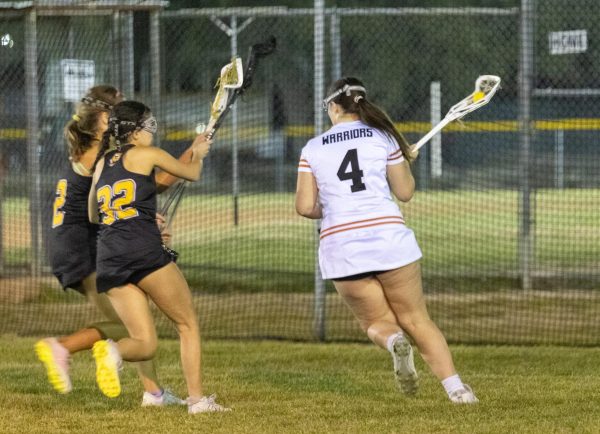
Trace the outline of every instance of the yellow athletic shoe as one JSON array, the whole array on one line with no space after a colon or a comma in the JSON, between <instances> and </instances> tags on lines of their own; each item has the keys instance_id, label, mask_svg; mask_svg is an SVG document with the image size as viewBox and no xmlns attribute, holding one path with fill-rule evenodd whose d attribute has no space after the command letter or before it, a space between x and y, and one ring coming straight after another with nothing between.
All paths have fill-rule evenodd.
<instances>
[{"instance_id":1,"label":"yellow athletic shoe","mask_svg":"<svg viewBox=\"0 0 600 434\"><path fill-rule=\"evenodd\" d=\"M121 391L119 372L122 364L122 360L117 347L111 339L98 341L94 344L92 352L96 362L96 378L98 386L104 395L110 398L114 398L120 395Z\"/></svg>"},{"instance_id":2,"label":"yellow athletic shoe","mask_svg":"<svg viewBox=\"0 0 600 434\"><path fill-rule=\"evenodd\" d=\"M39 341L34 345L35 352L38 358L44 365L46 369L49 382L57 392L64 394L68 393L73 389L69 375L69 360L70 354L68 350L64 347L54 338L47 338Z\"/></svg>"}]
</instances>

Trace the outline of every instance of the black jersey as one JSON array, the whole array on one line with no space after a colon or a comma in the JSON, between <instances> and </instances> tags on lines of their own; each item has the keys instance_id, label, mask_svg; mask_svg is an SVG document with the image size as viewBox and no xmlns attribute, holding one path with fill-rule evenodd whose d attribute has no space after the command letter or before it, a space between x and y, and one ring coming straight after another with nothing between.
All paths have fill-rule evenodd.
<instances>
[{"instance_id":1,"label":"black jersey","mask_svg":"<svg viewBox=\"0 0 600 434\"><path fill-rule=\"evenodd\" d=\"M127 145L118 150L108 152L104 158L104 166L96 185L96 196L98 201L100 217L100 232L98 242L97 275L98 292L104 292L114 287L130 283L136 283L152 271L162 267L171 261L170 255L163 249L161 236L155 220L156 216L156 186L154 174L144 175L128 171L123 165L123 157L134 145Z\"/></svg>"},{"instance_id":2,"label":"black jersey","mask_svg":"<svg viewBox=\"0 0 600 434\"><path fill-rule=\"evenodd\" d=\"M96 244L98 225L89 222L87 207L88 199L92 178L76 174L70 165L62 174L56 185L56 194L53 204L49 249L52 271L65 289L68 287L77 288L83 279L95 271L96 261Z\"/></svg>"}]
</instances>

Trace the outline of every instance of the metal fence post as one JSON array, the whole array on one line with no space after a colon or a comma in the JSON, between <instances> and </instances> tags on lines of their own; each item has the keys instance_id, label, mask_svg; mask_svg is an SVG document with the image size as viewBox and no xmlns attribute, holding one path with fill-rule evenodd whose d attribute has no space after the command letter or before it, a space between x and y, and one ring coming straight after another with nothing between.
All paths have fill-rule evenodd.
<instances>
[{"instance_id":1,"label":"metal fence post","mask_svg":"<svg viewBox=\"0 0 600 434\"><path fill-rule=\"evenodd\" d=\"M564 129L560 129L555 132L555 187L559 189L564 189Z\"/></svg>"},{"instance_id":2,"label":"metal fence post","mask_svg":"<svg viewBox=\"0 0 600 434\"><path fill-rule=\"evenodd\" d=\"M231 109L232 125L232 190L234 213L234 224L236 227L239 223L239 155L238 130L238 115L237 104L234 104ZM231 17L231 33L230 37L231 55L232 60L237 55L238 49L238 43L237 39L238 35L238 29L237 18L235 15Z\"/></svg>"},{"instance_id":3,"label":"metal fence post","mask_svg":"<svg viewBox=\"0 0 600 434\"><path fill-rule=\"evenodd\" d=\"M117 11L113 12L113 27L112 32L113 40L113 44L119 60L119 68L114 68L119 76L114 78L118 86L127 99L134 99L134 59L133 26L133 13L129 11Z\"/></svg>"},{"instance_id":4,"label":"metal fence post","mask_svg":"<svg viewBox=\"0 0 600 434\"><path fill-rule=\"evenodd\" d=\"M40 276L42 261L40 255L42 251L41 240L41 184L40 161L39 124L39 104L37 62L37 12L33 9L28 12L25 22L25 74L27 121L27 160L29 179L29 197L31 245L31 269L33 276Z\"/></svg>"},{"instance_id":5,"label":"metal fence post","mask_svg":"<svg viewBox=\"0 0 600 434\"><path fill-rule=\"evenodd\" d=\"M519 160L520 164L519 170L521 175L520 202L519 260L522 283L522 289L527 290L531 288L531 263L533 255L533 242L532 231L533 227L532 196L530 181L530 157L531 135L531 104L533 69L533 40L534 0L521 0L521 25L519 75L519 112L520 156Z\"/></svg>"},{"instance_id":6,"label":"metal fence post","mask_svg":"<svg viewBox=\"0 0 600 434\"><path fill-rule=\"evenodd\" d=\"M121 60L121 47L120 14L119 10L115 10L112 15L111 43L113 53L118 53L114 56L119 59L119 64ZM120 67L113 67L111 73L112 71L112 78L114 85L120 89L122 93L124 93L126 98L132 98L132 96L125 94L125 89L123 88L122 75L122 71Z\"/></svg>"},{"instance_id":7,"label":"metal fence post","mask_svg":"<svg viewBox=\"0 0 600 434\"><path fill-rule=\"evenodd\" d=\"M320 134L323 130L323 112L321 103L324 97L324 33L325 7L324 0L315 0L314 7L314 91L314 123L315 135ZM320 220L316 221L316 242L315 269L315 305L314 332L316 337L321 341L325 340L326 335L325 326L326 314L325 310L326 306L326 291L325 284L322 278L318 261L318 248L319 240Z\"/></svg>"},{"instance_id":8,"label":"metal fence post","mask_svg":"<svg viewBox=\"0 0 600 434\"><path fill-rule=\"evenodd\" d=\"M339 79L342 75L341 43L340 26L340 17L338 16L336 8L331 8L330 25L330 38L331 60L331 77L332 81Z\"/></svg>"},{"instance_id":9,"label":"metal fence post","mask_svg":"<svg viewBox=\"0 0 600 434\"><path fill-rule=\"evenodd\" d=\"M121 50L120 54L122 74L122 89L125 95L129 98L133 98L135 90L134 79L135 81L134 70L134 40L133 27L133 11L126 11L121 14L121 21L120 25L121 35Z\"/></svg>"},{"instance_id":10,"label":"metal fence post","mask_svg":"<svg viewBox=\"0 0 600 434\"><path fill-rule=\"evenodd\" d=\"M159 121L159 125L163 124L161 105L161 91L162 87L161 82L161 42L161 36L160 31L161 29L159 17L160 11L154 10L149 13L150 21L149 29L150 47L150 66L151 70L150 77L150 87L152 106L152 110ZM155 145L160 147L160 135L157 135L155 139ZM163 134L167 132L163 128Z\"/></svg>"},{"instance_id":11,"label":"metal fence post","mask_svg":"<svg viewBox=\"0 0 600 434\"><path fill-rule=\"evenodd\" d=\"M441 133L434 136L431 140L431 178L440 178L442 175L442 135ZM438 81L433 81L430 85L430 114L432 127L438 124L441 120L441 83Z\"/></svg>"},{"instance_id":12,"label":"metal fence post","mask_svg":"<svg viewBox=\"0 0 600 434\"><path fill-rule=\"evenodd\" d=\"M234 104L231 109L232 125L232 183L233 211L234 225L237 226L239 222L239 151L238 126L238 121L237 104ZM232 58L237 56L238 48L238 34L242 31L253 21L252 17L246 19L242 24L238 26L237 16L232 14L229 27L222 21L215 16L210 17L211 21L216 25L230 37L230 52Z\"/></svg>"}]
</instances>

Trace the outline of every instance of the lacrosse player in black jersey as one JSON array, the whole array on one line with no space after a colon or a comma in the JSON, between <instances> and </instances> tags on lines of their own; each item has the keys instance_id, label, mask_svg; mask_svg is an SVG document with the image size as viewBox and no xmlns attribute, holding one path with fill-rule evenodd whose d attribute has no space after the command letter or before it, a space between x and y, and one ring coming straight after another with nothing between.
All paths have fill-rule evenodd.
<instances>
[{"instance_id":1,"label":"lacrosse player in black jersey","mask_svg":"<svg viewBox=\"0 0 600 434\"><path fill-rule=\"evenodd\" d=\"M96 244L98 225L88 222L87 203L92 180L92 167L97 156L103 134L108 126L108 115L113 106L124 99L121 94L114 86L100 85L91 88L83 98L71 120L65 125L65 134L70 162L61 174L56 186L56 196L54 201L50 237L50 259L52 270L64 289L71 288L86 296L107 319L93 323L70 335L57 338L51 337L40 340L35 345L36 354L46 367L48 378L54 389L60 393L68 393L73 389L69 374L69 363L71 354L92 348L95 342L109 338L116 340L127 335L127 331L104 293L98 294L96 288ZM145 391L142 400L142 406L159 406L177 404L184 402L167 390L160 388L152 360L136 364ZM165 184L172 183L176 180L163 178ZM181 157L189 159L190 150Z\"/></svg>"},{"instance_id":2,"label":"lacrosse player in black jersey","mask_svg":"<svg viewBox=\"0 0 600 434\"><path fill-rule=\"evenodd\" d=\"M162 246L160 232L155 222L157 189L154 172L156 167L175 176L192 182L199 179L204 159L212 143L208 132L197 136L191 147L191 157L188 163L177 160L160 148L152 146L153 137L157 130L156 120L146 105L133 101L123 101L113 108L95 168L89 199L89 216L91 221L99 221L101 227L98 240L97 273L97 288L100 293L107 293L110 301L129 332L129 336L116 341L105 340L95 343L93 351L97 366L96 373L98 385L105 395L116 398L121 392L119 369L122 360L137 361L153 359L157 346L157 336L149 304L149 298L174 323L180 338L181 361L188 392L188 410L190 414L229 410L215 402L214 396L205 396L202 391L201 372L200 332L190 290L186 281L170 254Z\"/></svg>"}]
</instances>

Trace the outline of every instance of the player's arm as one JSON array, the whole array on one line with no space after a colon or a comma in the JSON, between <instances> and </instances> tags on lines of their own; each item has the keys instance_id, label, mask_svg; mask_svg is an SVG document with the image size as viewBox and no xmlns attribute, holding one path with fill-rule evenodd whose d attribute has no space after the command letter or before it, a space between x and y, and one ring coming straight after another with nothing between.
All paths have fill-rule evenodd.
<instances>
[{"instance_id":1,"label":"player's arm","mask_svg":"<svg viewBox=\"0 0 600 434\"><path fill-rule=\"evenodd\" d=\"M387 166L387 177L391 190L398 200L404 202L408 202L413 196L415 189L415 181L410 168L410 164L405 160L401 162L402 163Z\"/></svg>"},{"instance_id":2,"label":"player's arm","mask_svg":"<svg viewBox=\"0 0 600 434\"><path fill-rule=\"evenodd\" d=\"M295 205L297 213L307 218L316 219L322 218L322 209L318 200L318 189L316 180L312 173L306 172L298 172L296 196Z\"/></svg>"},{"instance_id":3,"label":"player's arm","mask_svg":"<svg viewBox=\"0 0 600 434\"><path fill-rule=\"evenodd\" d=\"M100 159L97 164L92 178L91 189L88 198L88 217L90 222L95 224L99 224L98 200L97 202L96 188L97 182L102 170L104 164L104 160Z\"/></svg>"},{"instance_id":4,"label":"player's arm","mask_svg":"<svg viewBox=\"0 0 600 434\"><path fill-rule=\"evenodd\" d=\"M184 162L176 159L167 152L159 148L153 147L136 147L129 152L136 155L128 164L130 164L142 173L150 173L155 166L171 175L190 181L195 181L199 179L201 173L203 160L207 154L213 141L208 138L208 133L204 133L197 136L191 146L192 154L189 162Z\"/></svg>"},{"instance_id":5,"label":"player's arm","mask_svg":"<svg viewBox=\"0 0 600 434\"><path fill-rule=\"evenodd\" d=\"M161 170L156 174L156 178L157 192L161 193L171 186L181 178L179 178ZM192 160L193 150L191 146L183 152L178 159L180 161L184 163L188 163Z\"/></svg>"}]
</instances>

